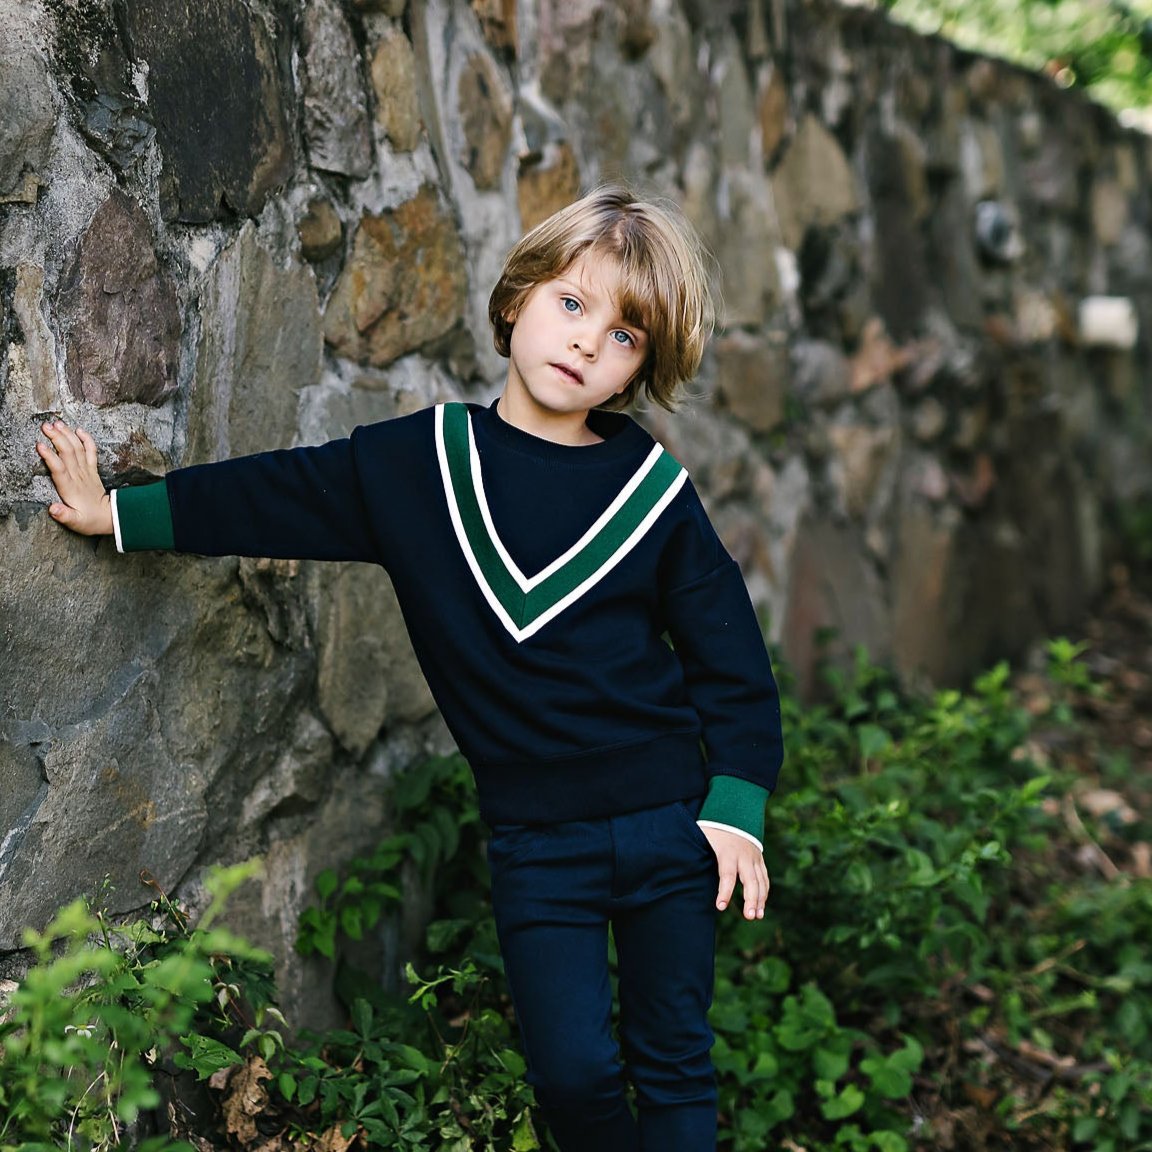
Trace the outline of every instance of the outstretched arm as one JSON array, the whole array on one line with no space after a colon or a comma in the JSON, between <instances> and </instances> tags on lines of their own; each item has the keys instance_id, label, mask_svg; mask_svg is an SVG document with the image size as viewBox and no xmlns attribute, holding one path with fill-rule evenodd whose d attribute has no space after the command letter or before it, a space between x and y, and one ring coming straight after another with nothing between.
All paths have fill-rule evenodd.
<instances>
[{"instance_id":1,"label":"outstretched arm","mask_svg":"<svg viewBox=\"0 0 1152 1152\"><path fill-rule=\"evenodd\" d=\"M47 510L56 521L74 532L85 535L110 535L114 530L109 496L98 474L96 444L89 434L57 420L42 425L42 431L50 443L37 442L36 450L46 465L59 497Z\"/></svg>"}]
</instances>

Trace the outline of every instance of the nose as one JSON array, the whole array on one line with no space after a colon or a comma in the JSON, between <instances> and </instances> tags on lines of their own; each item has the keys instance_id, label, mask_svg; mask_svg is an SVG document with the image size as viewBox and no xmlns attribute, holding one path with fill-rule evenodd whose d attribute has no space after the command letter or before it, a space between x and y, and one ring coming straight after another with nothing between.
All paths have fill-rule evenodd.
<instances>
[{"instance_id":1,"label":"nose","mask_svg":"<svg viewBox=\"0 0 1152 1152\"><path fill-rule=\"evenodd\" d=\"M582 329L573 333L570 339L570 347L581 355L588 359L595 358L597 343L593 334L588 329Z\"/></svg>"}]
</instances>

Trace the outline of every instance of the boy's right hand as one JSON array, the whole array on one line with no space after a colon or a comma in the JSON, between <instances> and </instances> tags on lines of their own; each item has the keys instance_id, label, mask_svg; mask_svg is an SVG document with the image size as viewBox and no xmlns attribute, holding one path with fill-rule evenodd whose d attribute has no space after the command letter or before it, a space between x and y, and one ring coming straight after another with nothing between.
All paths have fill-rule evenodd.
<instances>
[{"instance_id":1,"label":"boy's right hand","mask_svg":"<svg viewBox=\"0 0 1152 1152\"><path fill-rule=\"evenodd\" d=\"M61 500L49 506L49 514L59 523L73 531L85 535L104 535L113 533L111 502L98 473L96 444L89 434L79 429L73 430L61 421L45 422L41 427L50 444L37 443L36 450L46 465Z\"/></svg>"}]
</instances>

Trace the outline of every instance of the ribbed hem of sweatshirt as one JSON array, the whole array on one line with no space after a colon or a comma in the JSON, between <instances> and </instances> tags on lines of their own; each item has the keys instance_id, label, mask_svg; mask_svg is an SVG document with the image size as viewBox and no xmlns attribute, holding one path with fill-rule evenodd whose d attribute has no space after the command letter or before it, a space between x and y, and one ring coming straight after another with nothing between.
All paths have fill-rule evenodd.
<instances>
[{"instance_id":1,"label":"ribbed hem of sweatshirt","mask_svg":"<svg viewBox=\"0 0 1152 1152\"><path fill-rule=\"evenodd\" d=\"M708 779L697 731L687 731L618 747L597 749L584 754L512 764L472 763L478 791L481 815L488 824L544 824L602 818L702 797L708 790Z\"/></svg>"},{"instance_id":2,"label":"ribbed hem of sweatshirt","mask_svg":"<svg viewBox=\"0 0 1152 1152\"><path fill-rule=\"evenodd\" d=\"M166 482L160 482L116 489L110 495L117 549L122 553L146 550L172 550L174 546L173 526Z\"/></svg>"}]
</instances>

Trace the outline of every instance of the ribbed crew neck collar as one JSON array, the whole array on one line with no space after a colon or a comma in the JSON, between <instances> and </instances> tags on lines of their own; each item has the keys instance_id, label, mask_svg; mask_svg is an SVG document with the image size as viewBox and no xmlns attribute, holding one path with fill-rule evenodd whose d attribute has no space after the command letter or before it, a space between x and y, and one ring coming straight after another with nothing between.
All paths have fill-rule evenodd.
<instances>
[{"instance_id":1,"label":"ribbed crew neck collar","mask_svg":"<svg viewBox=\"0 0 1152 1152\"><path fill-rule=\"evenodd\" d=\"M589 424L597 434L605 438L601 442L588 445L564 445L536 436L506 422L497 411L498 400L485 407L475 404L468 405L475 428L484 436L499 443L503 447L543 461L568 467L593 467L637 453L651 450L651 440L647 433L626 414L596 410L590 413Z\"/></svg>"}]
</instances>

